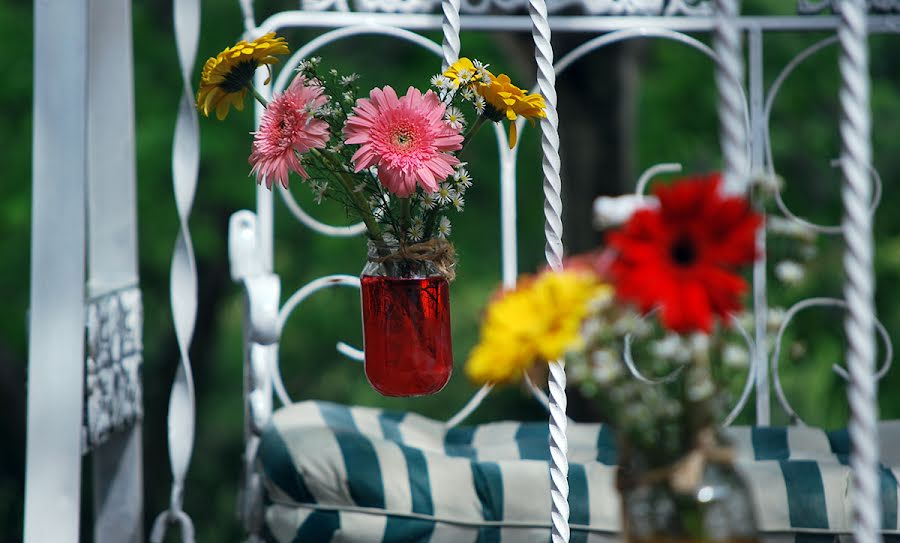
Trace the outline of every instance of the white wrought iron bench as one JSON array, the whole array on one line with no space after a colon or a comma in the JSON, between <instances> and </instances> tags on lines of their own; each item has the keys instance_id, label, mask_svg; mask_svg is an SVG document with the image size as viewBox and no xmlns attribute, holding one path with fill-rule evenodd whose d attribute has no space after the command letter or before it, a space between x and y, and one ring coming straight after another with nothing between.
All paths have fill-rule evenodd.
<instances>
[{"instance_id":1,"label":"white wrought iron bench","mask_svg":"<svg viewBox=\"0 0 900 543\"><path fill-rule=\"evenodd\" d=\"M847 2L841 16L738 17L736 0L705 3L676 0L612 0L583 4L588 16L549 16L544 0L529 1L530 16L487 14L492 4L442 1L443 17L430 13L433 4L363 2L354 12L346 2L305 3L302 10L275 14L257 25L250 0L241 0L247 37L296 26L332 29L295 52L272 87L280 91L297 62L328 42L367 34L386 35L419 45L447 62L460 56L460 30L534 32L539 88L551 109L541 128L548 264L558 266L562 257L559 147L554 85L556 75L590 52L624 39L663 39L692 47L716 63L725 174L732 184L752 174L773 173L768 127L772 106L785 79L805 58L834 43L841 46L844 201L849 219L825 232L845 235L848 247L846 300L801 300L789 315L820 304L847 307L850 347L846 363L853 417L848 432L825 432L800 426L770 428L770 390L787 413L797 418L777 379L778 343L770 357L765 334L766 258L756 264L754 306L759 330L749 341L752 363L742 395L724 424L730 424L756 394L756 426L731 430L741 453L740 465L757 489L761 527L766 538L823 541L851 534L862 543L899 537L897 423L875 423L875 380L886 368L875 368L870 205L872 184L865 43L867 32L899 32L900 15L866 16L863 2ZM531 383L532 392L551 411L550 425L504 421L476 427L459 426L491 390L484 387L449 422L435 421L413 414L313 401L291 402L277 364L283 325L296 306L321 288L359 285L355 275L333 275L303 285L282 303L280 278L273 272L273 194L260 189L255 210L233 214L228 232L232 276L245 289L245 470L240 513L250 537L290 541L367 540L492 541L598 541L616 537L619 513L611 481L615 457L608 428L570 422L566 416L565 373L553 364L548 395ZM83 328L84 209L73 218L69 200L82 201L86 193L86 172L67 192L52 194L54 169L36 161L34 258L30 350L32 377L29 387L29 494L26 504L26 541L44 541L63 532L77 533L77 488L80 460L57 466L45 450L72 441L72 417L63 417L37 395L60 394L66 407L76 403L64 380L81 381L81 372L54 373L59 369L40 360L69 359ZM180 501L193 445L194 421L193 388L188 352L195 318L197 279L187 225L198 173L198 128L191 80L199 23L199 1L181 0L175 3L176 29L184 89L175 138L173 169L181 230L172 264L173 313L182 359L170 401L169 445L173 474L172 504L157 520L153 539L161 539L166 525L180 523L184 540L193 540L193 529ZM115 482L104 496L125 496L130 515L99 518L110 540L116 540L114 521L127 517L139 527L140 450L139 413L123 422L128 432L113 439L114 450L98 455L101 474L104 458L125 459L130 479L98 479ZM508 150L499 131L503 281L511 285L517 276L515 185L517 154ZM762 71L762 47L769 32L839 31L800 53L766 90ZM126 297L125 306L140 309L129 290L136 285L136 271L106 278L102 251L90 273L98 296ZM362 228L324 225L305 213L287 192L282 192L289 211L308 227L324 235L357 236ZM554 63L550 32L594 32L598 34ZM62 528L45 527L45 505L61 494ZM50 240L60 222L76 225L63 252ZM41 339L59 332L58 319L69 319L76 330L51 344ZM749 75L745 97L740 35L747 38ZM445 37L441 46L415 32L441 28ZM709 48L688 33L714 33L715 47ZM53 136L38 122L35 142L53 143ZM798 3L812 14L828 9L831 3ZM85 160L63 155L60 165L85 168ZM35 102L58 107L50 89ZM91 211L117 207L98 196ZM361 353L343 343L339 350L354 359ZM37 427L50 419L58 436ZM78 130L65 131L57 137L78 140ZM891 2L870 2L888 10L900 11ZM524 8L524 4L497 3L501 9ZM139 335L130 356L140 357ZM60 273L68 275L65 284L53 284ZM77 38L87 43L86 23ZM659 171L652 168L638 187ZM779 201L786 216L797 218Z\"/></svg>"}]
</instances>

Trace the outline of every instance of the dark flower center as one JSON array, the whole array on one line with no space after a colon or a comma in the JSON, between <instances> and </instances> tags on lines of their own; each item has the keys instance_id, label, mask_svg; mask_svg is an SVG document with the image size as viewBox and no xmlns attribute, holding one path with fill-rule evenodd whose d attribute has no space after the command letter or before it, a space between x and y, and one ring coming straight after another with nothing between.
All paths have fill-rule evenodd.
<instances>
[{"instance_id":1,"label":"dark flower center","mask_svg":"<svg viewBox=\"0 0 900 543\"><path fill-rule=\"evenodd\" d=\"M235 64L232 68L224 77L224 80L218 86L229 93L237 92L246 87L253 77L258 64L255 60L248 60Z\"/></svg>"},{"instance_id":2,"label":"dark flower center","mask_svg":"<svg viewBox=\"0 0 900 543\"><path fill-rule=\"evenodd\" d=\"M670 249L670 255L672 259L677 265L684 266L689 266L694 262L697 256L695 246L691 239L683 236L677 239Z\"/></svg>"}]
</instances>

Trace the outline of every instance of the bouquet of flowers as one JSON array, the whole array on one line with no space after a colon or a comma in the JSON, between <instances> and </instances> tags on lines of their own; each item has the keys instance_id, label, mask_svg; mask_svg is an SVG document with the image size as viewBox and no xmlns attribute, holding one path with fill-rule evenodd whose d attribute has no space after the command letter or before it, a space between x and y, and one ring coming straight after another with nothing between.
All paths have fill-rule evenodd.
<instances>
[{"instance_id":1,"label":"bouquet of flowers","mask_svg":"<svg viewBox=\"0 0 900 543\"><path fill-rule=\"evenodd\" d=\"M328 199L341 203L351 217L364 222L369 240L368 263L362 274L363 319L367 377L376 389L387 395L420 395L439 391L449 378L452 365L449 329L448 282L455 278L455 251L447 239L451 232L450 211L462 212L473 180L460 157L479 128L487 122L510 121L509 146L516 145L516 119L520 116L532 121L544 116L544 98L515 86L506 74L495 75L480 61L463 58L430 79L431 88L424 92L411 86L401 96L392 86L373 87L365 97L360 94L360 76L324 67L320 58L304 59L288 88L268 101L252 86L256 68L277 63L277 56L290 53L286 41L271 32L251 42L242 41L209 59L204 66L196 103L202 113L224 119L232 105L240 111L248 92L266 107L248 157L257 181L271 189L276 183L287 190L291 174L296 174L314 192L316 203Z\"/></svg>"},{"instance_id":2,"label":"bouquet of flowers","mask_svg":"<svg viewBox=\"0 0 900 543\"><path fill-rule=\"evenodd\" d=\"M624 211L614 213L624 224L607 232L605 251L570 259L561 271L545 271L498 295L487 308L480 340L465 367L470 378L478 383L512 381L537 362L565 359L567 375L583 394L599 403L604 421L616 430L619 448L618 486L623 500L623 527L628 541L751 540L755 537L755 520L748 492L732 466L732 452L717 430L722 406L723 361L734 344L729 327L749 286L739 271L756 259L756 234L763 221L744 198L722 194L718 175L680 180L659 188L637 206L632 199L623 199Z\"/></svg>"}]
</instances>

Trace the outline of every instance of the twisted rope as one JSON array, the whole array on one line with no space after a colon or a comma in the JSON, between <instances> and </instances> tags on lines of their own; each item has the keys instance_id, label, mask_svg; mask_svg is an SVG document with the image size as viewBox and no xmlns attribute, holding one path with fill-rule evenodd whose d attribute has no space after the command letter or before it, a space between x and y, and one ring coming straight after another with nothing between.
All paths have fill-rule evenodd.
<instances>
[{"instance_id":1,"label":"twisted rope","mask_svg":"<svg viewBox=\"0 0 900 543\"><path fill-rule=\"evenodd\" d=\"M194 390L189 352L195 325L197 305L197 273L188 222L196 189L199 164L199 128L191 81L199 34L200 9L198 0L175 0L173 11L176 43L183 86L173 141L172 172L176 206L180 225L173 254L170 273L170 299L180 361L170 395L168 418L168 446L173 480L169 508L157 515L150 538L153 543L162 543L168 524L178 524L181 529L181 540L186 543L194 543L193 521L182 509L183 488L193 448L195 416Z\"/></svg>"},{"instance_id":2,"label":"twisted rope","mask_svg":"<svg viewBox=\"0 0 900 543\"><path fill-rule=\"evenodd\" d=\"M562 233L562 214L561 189L557 102L555 83L554 55L551 43L551 32L548 21L548 13L545 0L529 0L529 12L532 23L532 34L535 47L538 87L546 102L546 117L541 120L541 136L545 229L545 258L552 269L561 269L563 256ZM552 509L551 514L553 543L564 543L569 541L568 469L566 428L567 424L566 409L567 405L565 368L562 360L550 363L549 380L550 412L549 428L551 464L550 468Z\"/></svg>"},{"instance_id":3,"label":"twisted rope","mask_svg":"<svg viewBox=\"0 0 900 543\"><path fill-rule=\"evenodd\" d=\"M442 0L442 8L443 12L442 23L443 38L442 47L443 57L442 68L442 72L446 71L452 64L458 60L461 51L460 28L460 0Z\"/></svg>"},{"instance_id":4,"label":"twisted rope","mask_svg":"<svg viewBox=\"0 0 900 543\"><path fill-rule=\"evenodd\" d=\"M713 39L715 52L718 58L715 80L718 93L718 102L717 109L720 122L720 139L723 156L723 188L726 193L741 193L745 191L749 172L749 158L746 152L746 135L744 117L744 103L742 95L743 79L743 60L741 54L741 40L740 31L736 23L738 13L739 0L716 0L716 28Z\"/></svg>"},{"instance_id":5,"label":"twisted rope","mask_svg":"<svg viewBox=\"0 0 900 543\"><path fill-rule=\"evenodd\" d=\"M862 0L844 0L841 5L838 33L840 48L839 66L842 80L840 99L842 114L840 129L842 144L842 167L845 180L842 189L842 198L845 210L843 225L846 246L843 262L846 277L844 291L847 308L845 327L848 342L847 361L850 377L848 397L852 415L848 427L852 448L850 463L853 472L852 491L854 519L853 533L856 543L880 543L881 507L878 468L878 445L875 367L873 247L872 234L872 215L869 207L872 196L871 163L871 116L869 102L869 89L866 7Z\"/></svg>"}]
</instances>

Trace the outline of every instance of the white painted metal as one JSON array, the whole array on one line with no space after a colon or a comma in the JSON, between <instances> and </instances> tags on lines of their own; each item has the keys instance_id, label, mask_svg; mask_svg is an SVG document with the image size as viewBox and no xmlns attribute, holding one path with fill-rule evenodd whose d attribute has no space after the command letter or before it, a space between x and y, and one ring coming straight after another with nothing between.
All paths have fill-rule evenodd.
<instances>
[{"instance_id":1,"label":"white painted metal","mask_svg":"<svg viewBox=\"0 0 900 543\"><path fill-rule=\"evenodd\" d=\"M847 306L845 329L848 344L846 360L850 377L848 396L850 407L849 433L851 445L850 465L853 472L850 489L854 519L853 533L856 543L881 543L881 508L877 391L875 372L875 319L874 294L875 286L873 256L872 215L869 208L873 192L870 170L872 159L870 92L868 50L867 8L863 0L844 0L840 5L840 24L838 32L840 46L839 67L841 75L840 101L842 114L840 132L842 145L841 162L844 178L842 197L845 213L843 223L845 250L843 262L845 275L844 296Z\"/></svg>"},{"instance_id":2,"label":"white painted metal","mask_svg":"<svg viewBox=\"0 0 900 543\"><path fill-rule=\"evenodd\" d=\"M541 121L541 150L543 179L545 232L545 257L551 269L561 269L563 256L560 161L559 120L557 109L556 76L547 7L545 0L529 0L528 4L531 21L537 68L537 85L546 103L545 116ZM549 380L550 418L549 427L551 511L551 535L553 543L564 543L569 541L568 465L566 428L568 420L567 415L566 377L563 360L557 360L549 363Z\"/></svg>"},{"instance_id":3,"label":"white painted metal","mask_svg":"<svg viewBox=\"0 0 900 543\"><path fill-rule=\"evenodd\" d=\"M169 524L178 524L182 541L192 543L194 539L192 519L182 510L184 485L193 449L195 417L194 387L189 354L196 319L197 301L197 275L193 249L188 224L196 188L199 165L199 135L198 118L192 86L193 72L199 33L200 9L198 0L175 0L173 8L176 43L182 84L182 91L173 142L172 169L176 208L179 219L179 231L173 254L170 275L170 302L180 358L170 396L167 421L169 455L172 473L172 485L169 508L158 515L152 528L151 539L154 543L162 543Z\"/></svg>"},{"instance_id":4,"label":"white painted metal","mask_svg":"<svg viewBox=\"0 0 900 543\"><path fill-rule=\"evenodd\" d=\"M136 190L131 15L130 2L123 0L91 0L89 8L89 43L87 121L88 184L87 189L87 292L89 298L96 298L126 287L136 287L138 282ZM139 420L130 428L121 430L93 450L94 540L99 543L136 543L144 540L143 519L143 476L141 424Z\"/></svg>"},{"instance_id":5,"label":"white painted metal","mask_svg":"<svg viewBox=\"0 0 900 543\"><path fill-rule=\"evenodd\" d=\"M78 541L80 502L84 350L85 216L87 153L88 0L72 0L68 2L39 2L34 5L34 94L33 123L31 280L28 353L29 357L24 542L29 543L74 543Z\"/></svg>"}]
</instances>

